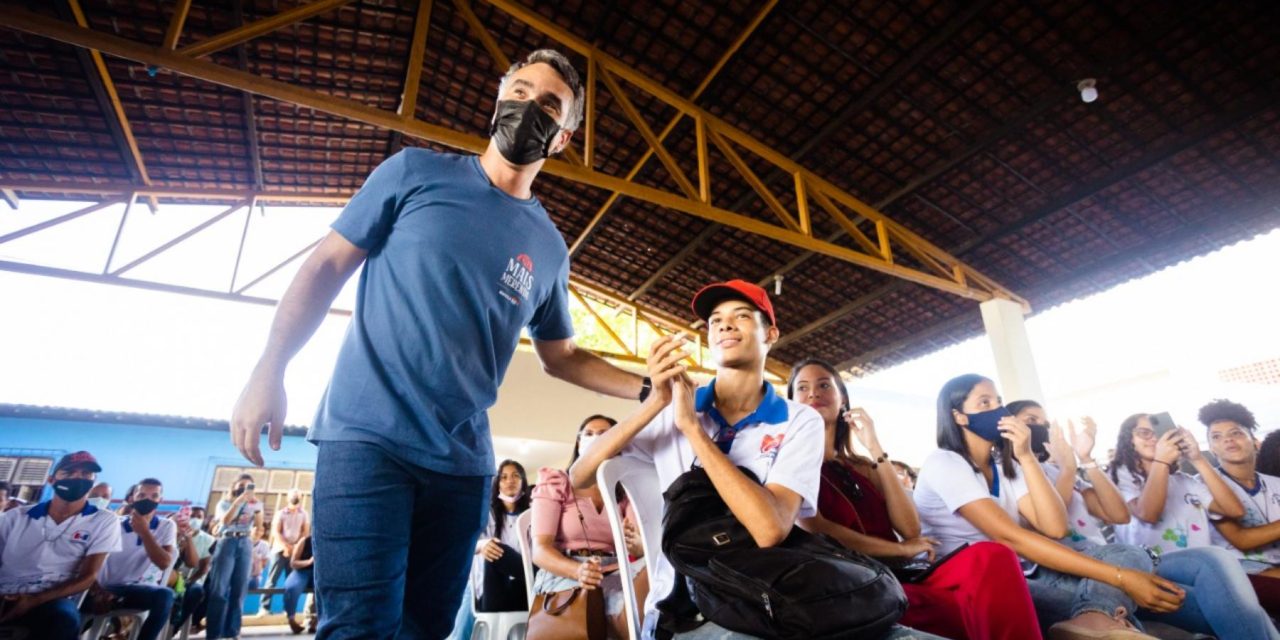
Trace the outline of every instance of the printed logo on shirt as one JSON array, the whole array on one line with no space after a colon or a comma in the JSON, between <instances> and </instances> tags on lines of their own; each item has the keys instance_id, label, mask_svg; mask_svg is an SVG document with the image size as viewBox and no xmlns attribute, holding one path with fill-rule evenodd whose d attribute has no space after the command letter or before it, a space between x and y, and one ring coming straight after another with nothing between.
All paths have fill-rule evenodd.
<instances>
[{"instance_id":1,"label":"printed logo on shirt","mask_svg":"<svg viewBox=\"0 0 1280 640\"><path fill-rule=\"evenodd\" d=\"M776 435L764 435L760 445L760 458L776 459L777 455L785 437L785 433L780 433Z\"/></svg>"},{"instance_id":2,"label":"printed logo on shirt","mask_svg":"<svg viewBox=\"0 0 1280 640\"><path fill-rule=\"evenodd\" d=\"M76 530L72 535L70 539L77 542L88 543L90 538L90 532L86 530Z\"/></svg>"},{"instance_id":3,"label":"printed logo on shirt","mask_svg":"<svg viewBox=\"0 0 1280 640\"><path fill-rule=\"evenodd\" d=\"M533 260L526 254L522 253L513 258L509 259L508 264L500 280L501 284L518 294L518 299L504 291L500 291L505 299L518 306L522 300L528 300L533 284Z\"/></svg>"},{"instance_id":4,"label":"printed logo on shirt","mask_svg":"<svg viewBox=\"0 0 1280 640\"><path fill-rule=\"evenodd\" d=\"M1203 507L1199 496L1193 493L1188 493L1184 495L1184 501L1189 505L1198 510L1202 510Z\"/></svg>"}]
</instances>

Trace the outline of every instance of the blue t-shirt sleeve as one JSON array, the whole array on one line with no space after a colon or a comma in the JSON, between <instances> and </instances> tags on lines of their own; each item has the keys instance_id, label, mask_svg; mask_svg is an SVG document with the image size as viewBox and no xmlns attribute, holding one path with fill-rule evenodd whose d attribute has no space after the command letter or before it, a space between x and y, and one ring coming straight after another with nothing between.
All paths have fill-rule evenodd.
<instances>
[{"instance_id":1,"label":"blue t-shirt sleeve","mask_svg":"<svg viewBox=\"0 0 1280 640\"><path fill-rule=\"evenodd\" d=\"M568 303L569 294L568 289L569 259L567 255L553 284L541 305L537 308L528 325L531 337L536 340L548 341L572 338L574 334Z\"/></svg>"},{"instance_id":2,"label":"blue t-shirt sleeve","mask_svg":"<svg viewBox=\"0 0 1280 640\"><path fill-rule=\"evenodd\" d=\"M372 252L381 246L390 232L399 212L402 192L406 187L404 180L407 150L402 150L383 161L369 176L359 190L349 201L331 227L351 243L368 252Z\"/></svg>"}]
</instances>

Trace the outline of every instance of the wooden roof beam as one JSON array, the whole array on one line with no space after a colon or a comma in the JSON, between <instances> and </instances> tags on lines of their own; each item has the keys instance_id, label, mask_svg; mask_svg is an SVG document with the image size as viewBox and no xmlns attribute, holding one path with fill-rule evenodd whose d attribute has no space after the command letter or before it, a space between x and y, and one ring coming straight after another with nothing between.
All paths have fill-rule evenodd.
<instances>
[{"instance_id":1,"label":"wooden roof beam","mask_svg":"<svg viewBox=\"0 0 1280 640\"><path fill-rule=\"evenodd\" d=\"M317 0L280 13L239 27L205 39L177 50L178 54L191 57L200 57L224 50L236 45L340 7L353 1L351 0Z\"/></svg>"}]
</instances>

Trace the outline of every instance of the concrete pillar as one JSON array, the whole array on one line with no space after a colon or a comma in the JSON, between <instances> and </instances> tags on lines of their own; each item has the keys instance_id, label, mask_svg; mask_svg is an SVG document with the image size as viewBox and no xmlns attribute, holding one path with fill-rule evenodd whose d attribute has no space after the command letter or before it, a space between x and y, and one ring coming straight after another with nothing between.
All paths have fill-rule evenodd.
<instances>
[{"instance_id":1,"label":"concrete pillar","mask_svg":"<svg viewBox=\"0 0 1280 640\"><path fill-rule=\"evenodd\" d=\"M1044 403L1044 398L1026 330L1022 306L1015 302L997 298L981 303L980 308L985 330L992 349L997 371L999 389L1006 402L1022 399L1029 399Z\"/></svg>"}]
</instances>

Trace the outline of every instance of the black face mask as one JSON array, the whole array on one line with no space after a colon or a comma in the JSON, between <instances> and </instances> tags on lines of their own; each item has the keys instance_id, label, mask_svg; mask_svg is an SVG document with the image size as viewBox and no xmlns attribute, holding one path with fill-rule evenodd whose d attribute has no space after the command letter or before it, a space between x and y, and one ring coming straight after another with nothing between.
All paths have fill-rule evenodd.
<instances>
[{"instance_id":1,"label":"black face mask","mask_svg":"<svg viewBox=\"0 0 1280 640\"><path fill-rule=\"evenodd\" d=\"M1043 462L1049 458L1048 444L1050 439L1048 425L1029 424L1028 427L1031 433L1031 448L1033 453Z\"/></svg>"},{"instance_id":2,"label":"black face mask","mask_svg":"<svg viewBox=\"0 0 1280 640\"><path fill-rule=\"evenodd\" d=\"M76 502L85 496L91 489L94 483L92 479L76 478L65 478L67 479L55 480L54 487L56 496L67 502Z\"/></svg>"},{"instance_id":3,"label":"black face mask","mask_svg":"<svg viewBox=\"0 0 1280 640\"><path fill-rule=\"evenodd\" d=\"M549 149L560 128L553 117L548 114L534 101L499 100L491 126L490 134L502 156L513 164L527 165L549 156Z\"/></svg>"},{"instance_id":4,"label":"black face mask","mask_svg":"<svg viewBox=\"0 0 1280 640\"><path fill-rule=\"evenodd\" d=\"M151 514L158 506L158 502L147 499L135 500L132 504L133 510L137 513L144 516Z\"/></svg>"},{"instance_id":5,"label":"black face mask","mask_svg":"<svg viewBox=\"0 0 1280 640\"><path fill-rule=\"evenodd\" d=\"M291 505L297 505L300 503L300 499L296 498L294 498L289 501Z\"/></svg>"}]
</instances>

